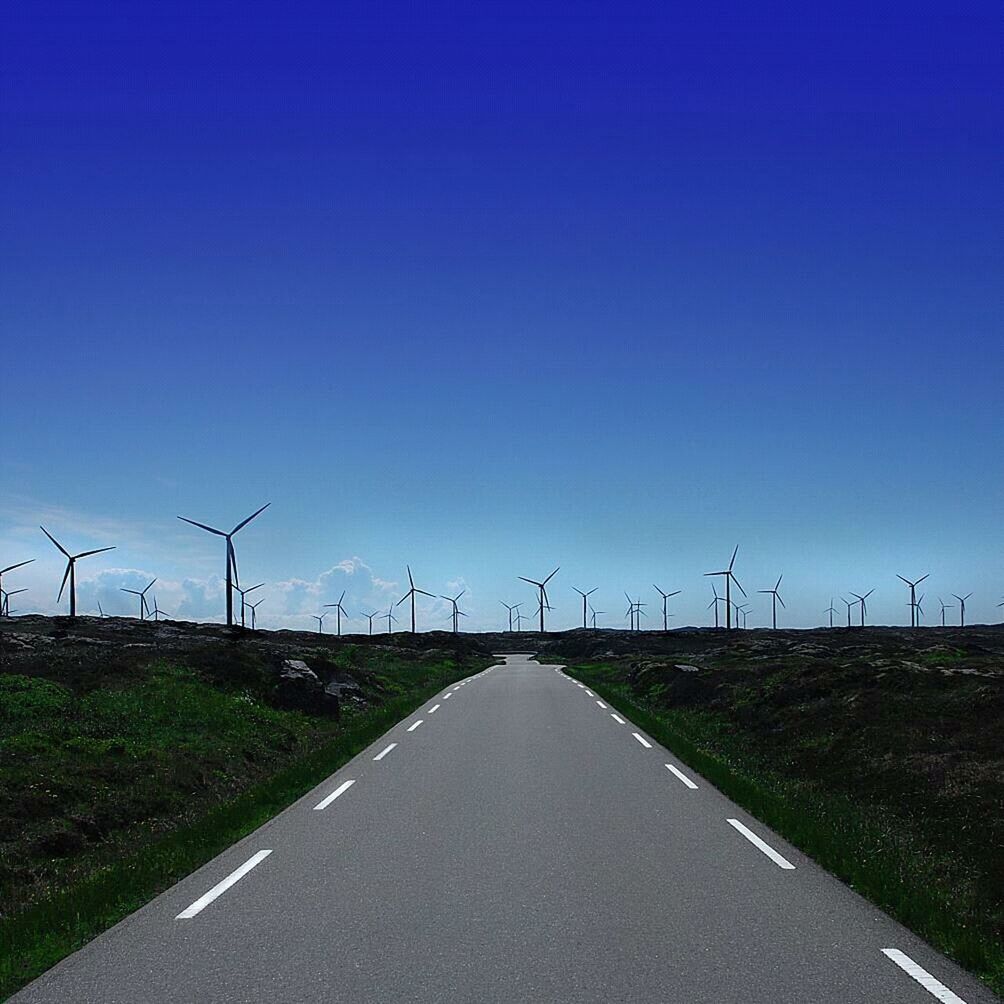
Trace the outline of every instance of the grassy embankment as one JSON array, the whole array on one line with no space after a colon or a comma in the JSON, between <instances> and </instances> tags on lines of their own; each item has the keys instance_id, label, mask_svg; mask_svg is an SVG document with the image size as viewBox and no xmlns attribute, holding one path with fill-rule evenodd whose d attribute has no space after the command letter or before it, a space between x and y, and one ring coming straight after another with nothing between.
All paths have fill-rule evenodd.
<instances>
[{"instance_id":1,"label":"grassy embankment","mask_svg":"<svg viewBox=\"0 0 1004 1004\"><path fill-rule=\"evenodd\" d=\"M443 686L480 668L484 661L346 647L328 658L358 680L370 704L362 711L344 711L340 721L271 707L266 697L272 682L257 658L200 652L186 665L162 661L134 666L119 658L106 673L89 673L69 686L67 667L54 666L51 675L0 673L0 1000L294 802Z\"/></svg>"},{"instance_id":2,"label":"grassy embankment","mask_svg":"<svg viewBox=\"0 0 1004 1004\"><path fill-rule=\"evenodd\" d=\"M567 669L748 811L923 938L984 980L996 993L1004 994L1004 858L1001 847L1000 706L987 706L988 695L996 693L984 680L930 674L877 672L867 667L806 667L804 659L781 660L755 678L743 673L741 656L724 666L711 687L696 684L697 674L633 670L629 661L573 664Z\"/></svg>"}]
</instances>

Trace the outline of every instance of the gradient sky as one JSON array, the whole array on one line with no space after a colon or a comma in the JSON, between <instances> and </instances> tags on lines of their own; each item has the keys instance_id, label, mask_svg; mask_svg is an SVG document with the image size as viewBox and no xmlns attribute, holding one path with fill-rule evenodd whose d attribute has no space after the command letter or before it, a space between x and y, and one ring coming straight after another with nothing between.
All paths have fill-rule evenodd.
<instances>
[{"instance_id":1,"label":"gradient sky","mask_svg":"<svg viewBox=\"0 0 1004 1004\"><path fill-rule=\"evenodd\" d=\"M0 393L0 566L37 557L4 585L30 587L16 607L52 613L63 566L36 526L42 522L72 550L117 543L119 550L81 562L80 609L134 610L119 588L159 575L158 602L169 612L210 619L222 617L223 548L175 515L229 527L269 499L274 505L236 539L243 581L267 579L264 626L309 626L309 615L348 587L350 611L383 606L402 592L407 560L430 592L467 588L468 628L499 626L502 598L533 606L532 590L516 580L562 566L552 592L554 627L573 626L580 608L571 586L594 587L602 624L623 623L625 589L656 605L652 584L681 590L674 623L708 623L709 570L722 567L738 542L737 573L754 600L750 624L768 622L765 589L783 572L784 624L817 625L832 596L874 588L873 621L906 622L906 590L894 576L930 574L926 622L937 619L937 596L973 591L970 620L999 620L1004 593L1003 86L1000 2L839 4L485 3L190 4L36 3L7 6L0 35L0 197L3 203ZM423 625L446 626L446 603L427 605Z\"/></svg>"}]
</instances>

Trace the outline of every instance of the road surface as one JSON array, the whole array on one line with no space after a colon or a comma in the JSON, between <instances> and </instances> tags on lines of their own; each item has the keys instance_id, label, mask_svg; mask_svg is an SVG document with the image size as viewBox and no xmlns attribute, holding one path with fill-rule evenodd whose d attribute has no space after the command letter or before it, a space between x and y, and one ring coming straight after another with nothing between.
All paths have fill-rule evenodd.
<instances>
[{"instance_id":1,"label":"road surface","mask_svg":"<svg viewBox=\"0 0 1004 1004\"><path fill-rule=\"evenodd\" d=\"M815 865L557 667L539 665L524 656L507 656L502 664L445 690L294 805L53 969L12 999L20 1004L140 1004L144 1002L371 1002L656 1001L683 1004L959 1004L989 1004L997 999L972 978Z\"/></svg>"}]
</instances>

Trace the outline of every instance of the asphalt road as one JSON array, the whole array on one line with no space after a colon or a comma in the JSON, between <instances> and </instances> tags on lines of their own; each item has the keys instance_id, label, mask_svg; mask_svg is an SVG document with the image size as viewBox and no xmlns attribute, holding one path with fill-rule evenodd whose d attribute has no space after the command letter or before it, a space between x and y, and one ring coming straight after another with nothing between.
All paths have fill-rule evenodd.
<instances>
[{"instance_id":1,"label":"asphalt road","mask_svg":"<svg viewBox=\"0 0 1004 1004\"><path fill-rule=\"evenodd\" d=\"M293 806L59 965L12 999L20 1004L140 1004L144 1002L211 1002L576 1001L657 1001L684 1004L932 1004L989 1004L997 999L968 975L819 868L559 670L516 656L442 693Z\"/></svg>"}]
</instances>

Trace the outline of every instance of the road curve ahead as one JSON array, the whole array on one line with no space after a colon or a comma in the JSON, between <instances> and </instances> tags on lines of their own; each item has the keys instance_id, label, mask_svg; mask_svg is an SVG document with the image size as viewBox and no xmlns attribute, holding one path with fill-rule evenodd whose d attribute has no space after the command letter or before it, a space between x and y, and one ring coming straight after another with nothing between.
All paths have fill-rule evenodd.
<instances>
[{"instance_id":1,"label":"road curve ahead","mask_svg":"<svg viewBox=\"0 0 1004 1004\"><path fill-rule=\"evenodd\" d=\"M820 869L557 667L540 665L523 656L507 656L502 664L445 690L300 801L14 996L18 1004L140 1004L144 1002L488 1002L655 1001L673 1004L992 1004L994 996L953 964Z\"/></svg>"}]
</instances>

